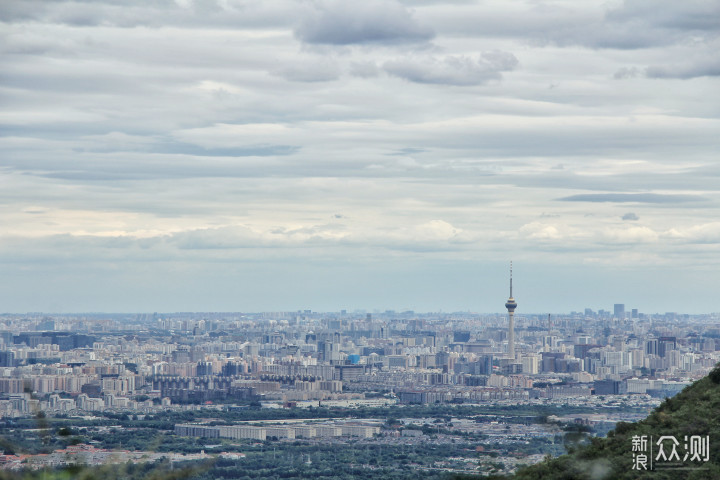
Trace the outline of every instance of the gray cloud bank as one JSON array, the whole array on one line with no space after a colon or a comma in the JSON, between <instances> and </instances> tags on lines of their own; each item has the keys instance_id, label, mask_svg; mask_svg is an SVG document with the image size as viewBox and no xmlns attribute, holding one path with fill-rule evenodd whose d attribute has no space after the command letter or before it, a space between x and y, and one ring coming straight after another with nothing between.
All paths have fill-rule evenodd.
<instances>
[{"instance_id":1,"label":"gray cloud bank","mask_svg":"<svg viewBox=\"0 0 720 480\"><path fill-rule=\"evenodd\" d=\"M517 58L510 53L498 51L485 52L476 58L451 56L439 59L433 57L417 58L409 58L390 61L384 64L384 69L389 73L407 80L420 83L455 85L459 86L483 84L491 80L498 80L502 78L501 72L513 70L518 64Z\"/></svg>"},{"instance_id":2,"label":"gray cloud bank","mask_svg":"<svg viewBox=\"0 0 720 480\"><path fill-rule=\"evenodd\" d=\"M707 199L697 195L667 194L639 193L609 193L605 194L582 194L565 197L558 199L563 201L584 202L604 202L627 203L653 203L657 204L674 203L699 202Z\"/></svg>"},{"instance_id":3,"label":"gray cloud bank","mask_svg":"<svg viewBox=\"0 0 720 480\"><path fill-rule=\"evenodd\" d=\"M315 4L311 12L305 15L295 33L298 38L304 42L312 44L322 44L341 45L360 44L424 42L433 38L435 34L432 28L417 21L409 10L394 0L371 0L359 2L348 2L340 0L327 0Z\"/></svg>"}]
</instances>

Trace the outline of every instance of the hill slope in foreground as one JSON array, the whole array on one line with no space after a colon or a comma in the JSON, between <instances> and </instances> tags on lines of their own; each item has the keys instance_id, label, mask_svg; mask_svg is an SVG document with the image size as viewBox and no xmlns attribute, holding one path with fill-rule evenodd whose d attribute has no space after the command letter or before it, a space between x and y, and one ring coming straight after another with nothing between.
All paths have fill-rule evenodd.
<instances>
[{"instance_id":1,"label":"hill slope in foreground","mask_svg":"<svg viewBox=\"0 0 720 480\"><path fill-rule=\"evenodd\" d=\"M574 480L661 479L720 480L720 363L708 376L691 384L673 398L668 398L645 419L635 423L618 423L614 431L610 432L606 438L592 438L589 444L579 447L567 454L521 469L512 479L517 480L563 479Z\"/></svg>"}]
</instances>

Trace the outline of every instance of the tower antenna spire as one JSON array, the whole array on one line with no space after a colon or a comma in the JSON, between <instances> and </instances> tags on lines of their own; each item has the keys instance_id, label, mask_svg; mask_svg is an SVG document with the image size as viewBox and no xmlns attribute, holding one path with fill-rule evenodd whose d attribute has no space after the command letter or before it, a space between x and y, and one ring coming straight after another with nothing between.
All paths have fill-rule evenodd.
<instances>
[{"instance_id":1,"label":"tower antenna spire","mask_svg":"<svg viewBox=\"0 0 720 480\"><path fill-rule=\"evenodd\" d=\"M511 299L513 297L512 290L512 259L510 262L510 295Z\"/></svg>"}]
</instances>

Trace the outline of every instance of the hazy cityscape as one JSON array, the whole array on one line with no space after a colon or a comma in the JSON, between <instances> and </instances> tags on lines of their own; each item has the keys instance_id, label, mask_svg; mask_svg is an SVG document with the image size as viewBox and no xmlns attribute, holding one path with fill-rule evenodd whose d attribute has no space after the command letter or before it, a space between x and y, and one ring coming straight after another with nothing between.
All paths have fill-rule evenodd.
<instances>
[{"instance_id":1,"label":"hazy cityscape","mask_svg":"<svg viewBox=\"0 0 720 480\"><path fill-rule=\"evenodd\" d=\"M720 359L719 314L646 313L614 303L612 309L586 310L563 314L518 314L511 328L508 314L385 312L313 312L121 314L50 315L40 314L0 315L0 421L6 434L1 469L54 467L80 461L93 465L131 461L148 462L169 458L174 462L198 462L212 458L240 461L263 445L276 449L334 445L414 449L463 444L462 452L438 460L424 455L402 467L420 472L511 473L521 464L534 463L562 451L568 426L584 426L584 431L602 435L618 422L642 419L653 407L707 373ZM41 411L45 420L55 419L73 440L51 454L8 453L8 439L36 437L49 445L36 428L22 429L22 419L35 420ZM123 429L152 432L154 447L149 451L115 443ZM356 461L354 469L395 469L395 457L385 463ZM313 454L299 453L298 462L312 466ZM505 307L514 312L518 302L511 296Z\"/></svg>"}]
</instances>

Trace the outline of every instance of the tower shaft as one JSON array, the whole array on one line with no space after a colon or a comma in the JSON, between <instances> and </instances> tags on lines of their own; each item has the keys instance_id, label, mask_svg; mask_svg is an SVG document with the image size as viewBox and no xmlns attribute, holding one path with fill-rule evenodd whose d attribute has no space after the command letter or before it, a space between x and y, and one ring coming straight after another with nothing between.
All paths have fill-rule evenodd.
<instances>
[{"instance_id":1,"label":"tower shaft","mask_svg":"<svg viewBox=\"0 0 720 480\"><path fill-rule=\"evenodd\" d=\"M514 337L514 312L510 311L509 314L509 323L508 346L508 356L511 358L515 358Z\"/></svg>"}]
</instances>

